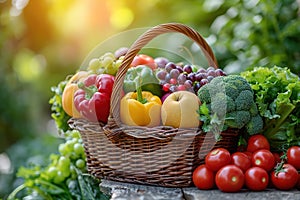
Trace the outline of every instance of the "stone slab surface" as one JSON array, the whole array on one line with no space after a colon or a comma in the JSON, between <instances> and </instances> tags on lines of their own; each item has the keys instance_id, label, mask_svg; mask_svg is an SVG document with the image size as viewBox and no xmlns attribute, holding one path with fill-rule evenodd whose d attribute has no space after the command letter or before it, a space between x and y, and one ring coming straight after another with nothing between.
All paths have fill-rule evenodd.
<instances>
[{"instance_id":1,"label":"stone slab surface","mask_svg":"<svg viewBox=\"0 0 300 200\"><path fill-rule=\"evenodd\" d=\"M105 180L101 180L100 186L100 190L106 194L110 195L111 196L111 200L180 200L184 199L182 191L180 188L168 188L151 186L135 184L122 183L118 182Z\"/></svg>"},{"instance_id":2,"label":"stone slab surface","mask_svg":"<svg viewBox=\"0 0 300 200\"><path fill-rule=\"evenodd\" d=\"M219 190L197 190L199 189L192 187L194 188L183 188L184 199L189 200L243 200L250 200L254 199L261 200L300 200L300 191L298 190L287 191L283 191L272 189L268 189L264 191L260 192L249 191L245 189L237 193L224 193Z\"/></svg>"},{"instance_id":3,"label":"stone slab surface","mask_svg":"<svg viewBox=\"0 0 300 200\"><path fill-rule=\"evenodd\" d=\"M106 180L102 180L100 186L100 190L105 193L111 196L111 200L212 200L248 200L252 199L265 200L300 200L300 190L285 191L281 191L273 189L268 189L262 192L256 192L245 190L243 190L237 193L224 193L218 190L200 190L194 187L184 188L170 188L151 186L136 184L123 183L112 181Z\"/></svg>"}]
</instances>

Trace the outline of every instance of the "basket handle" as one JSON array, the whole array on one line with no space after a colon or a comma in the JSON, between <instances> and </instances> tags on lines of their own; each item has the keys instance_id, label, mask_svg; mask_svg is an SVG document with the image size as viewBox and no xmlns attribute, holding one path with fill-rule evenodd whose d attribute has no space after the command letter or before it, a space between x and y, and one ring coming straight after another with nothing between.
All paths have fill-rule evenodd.
<instances>
[{"instance_id":1,"label":"basket handle","mask_svg":"<svg viewBox=\"0 0 300 200\"><path fill-rule=\"evenodd\" d=\"M191 28L185 25L178 23L167 23L165 24L161 24L154 27L150 29L140 36L132 45L128 50L122 62L116 75L115 82L113 88L111 99L111 104L109 121L112 120L115 122L120 122L120 107L121 93L124 80L126 73L130 66L134 58L143 47L149 42L157 36L165 33L176 32L181 33L187 36L193 40L199 45L207 60L209 65L215 68L218 68L216 59L211 48L204 39L198 32Z\"/></svg>"}]
</instances>

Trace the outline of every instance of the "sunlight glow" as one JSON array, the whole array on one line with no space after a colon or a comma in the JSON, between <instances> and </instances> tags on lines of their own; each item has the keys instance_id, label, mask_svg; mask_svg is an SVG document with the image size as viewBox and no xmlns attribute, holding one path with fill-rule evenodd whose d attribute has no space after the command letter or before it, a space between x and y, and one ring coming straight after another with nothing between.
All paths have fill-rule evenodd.
<instances>
[{"instance_id":1,"label":"sunlight glow","mask_svg":"<svg viewBox=\"0 0 300 200\"><path fill-rule=\"evenodd\" d=\"M128 27L132 22L134 18L134 14L131 9L130 9L126 7L123 7L116 9L112 11L112 14L110 18L110 21L113 27L117 29L124 29Z\"/></svg>"},{"instance_id":2,"label":"sunlight glow","mask_svg":"<svg viewBox=\"0 0 300 200\"><path fill-rule=\"evenodd\" d=\"M28 4L29 0L13 0L12 3L15 8L19 10L21 10Z\"/></svg>"},{"instance_id":3,"label":"sunlight glow","mask_svg":"<svg viewBox=\"0 0 300 200\"><path fill-rule=\"evenodd\" d=\"M39 77L38 76L42 73L42 71L46 64L46 60L44 56L40 55L37 54L37 55L30 51L29 50L27 51L24 50L24 51L18 54L18 55L14 61L13 65L14 69L18 75L18 76L22 81L27 82Z\"/></svg>"}]
</instances>

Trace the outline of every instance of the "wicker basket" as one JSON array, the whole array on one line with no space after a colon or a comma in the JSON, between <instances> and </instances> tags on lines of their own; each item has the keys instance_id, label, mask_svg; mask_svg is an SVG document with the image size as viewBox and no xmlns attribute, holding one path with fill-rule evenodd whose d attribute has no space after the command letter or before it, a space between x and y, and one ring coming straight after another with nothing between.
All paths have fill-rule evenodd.
<instances>
[{"instance_id":1,"label":"wicker basket","mask_svg":"<svg viewBox=\"0 0 300 200\"><path fill-rule=\"evenodd\" d=\"M198 128L183 129L162 126L150 128L146 127L128 126L121 124L120 117L120 105L121 91L125 75L134 57L147 43L160 34L171 32L176 32L184 34L196 42L201 48L210 66L217 68L215 57L211 49L199 33L184 25L176 23L168 23L159 25L150 29L138 38L128 51L124 59L116 76L111 101L111 109L109 119L106 125L88 121L84 119L71 119L69 122L70 127L79 130L84 144L87 161L88 172L98 178L126 182L147 184L170 187L186 187L192 185L192 175L193 171L199 164L203 162L205 155L214 148L222 147L232 151L236 150L238 138L239 130L229 130L221 133L221 140L216 143L215 136L211 133L204 133Z\"/></svg>"}]
</instances>

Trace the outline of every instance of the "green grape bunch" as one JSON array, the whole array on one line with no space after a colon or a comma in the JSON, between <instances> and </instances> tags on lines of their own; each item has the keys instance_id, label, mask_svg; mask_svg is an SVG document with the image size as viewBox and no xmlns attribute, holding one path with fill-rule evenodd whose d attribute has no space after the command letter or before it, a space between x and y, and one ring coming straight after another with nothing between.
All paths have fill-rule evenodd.
<instances>
[{"instance_id":1,"label":"green grape bunch","mask_svg":"<svg viewBox=\"0 0 300 200\"><path fill-rule=\"evenodd\" d=\"M59 145L58 149L60 154L52 154L50 157L51 163L45 171L45 176L49 181L53 181L55 184L59 184L69 179L75 180L77 176L75 169L76 168L86 173L86 161L85 163L86 158L83 145L82 144L82 140L78 131L72 130L74 131L68 131L65 133L66 137L66 142Z\"/></svg>"},{"instance_id":2,"label":"green grape bunch","mask_svg":"<svg viewBox=\"0 0 300 200\"><path fill-rule=\"evenodd\" d=\"M109 74L115 76L123 60L124 56L116 57L114 53L108 52L107 52L98 58L94 58L90 60L87 70L93 72L91 73L100 74Z\"/></svg>"},{"instance_id":3,"label":"green grape bunch","mask_svg":"<svg viewBox=\"0 0 300 200\"><path fill-rule=\"evenodd\" d=\"M90 195L89 199L98 199L102 194L95 185L99 185L99 180L94 179L88 181L84 180L87 178L92 179L88 173L87 175L86 157L80 134L77 130L69 130L64 133L65 137L65 142L60 144L58 147L58 153L49 154L49 163L45 166L35 165L27 167L22 167L17 171L17 176L24 179L24 183L18 187L9 195L8 199L15 199L18 194L24 194L28 196L35 194L46 199L86 199L85 196L88 191ZM21 189L27 192L20 193ZM91 190L95 190L92 194Z\"/></svg>"}]
</instances>

